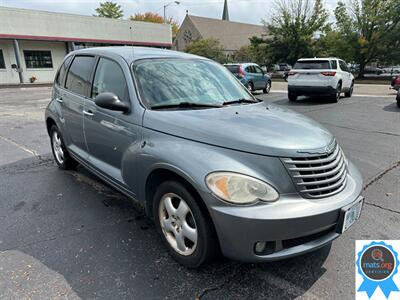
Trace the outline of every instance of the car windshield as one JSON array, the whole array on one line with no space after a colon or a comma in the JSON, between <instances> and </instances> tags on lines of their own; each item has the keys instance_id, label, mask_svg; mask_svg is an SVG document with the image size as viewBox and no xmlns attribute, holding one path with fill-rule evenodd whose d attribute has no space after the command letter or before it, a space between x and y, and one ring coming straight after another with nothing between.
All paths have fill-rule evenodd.
<instances>
[{"instance_id":1,"label":"car windshield","mask_svg":"<svg viewBox=\"0 0 400 300\"><path fill-rule=\"evenodd\" d=\"M215 106L220 106L227 102L242 99L247 99L257 101L237 80L226 68L212 61L201 59L146 59L138 61L134 66L135 75L137 79L142 100L150 107L178 105L185 102L185 108L190 107L194 107L203 105L204 108ZM196 105L187 105L188 103Z\"/></svg>"},{"instance_id":2,"label":"car windshield","mask_svg":"<svg viewBox=\"0 0 400 300\"><path fill-rule=\"evenodd\" d=\"M295 65L294 64L294 69L331 69L329 61L319 60L309 60L305 61L297 61Z\"/></svg>"}]
</instances>

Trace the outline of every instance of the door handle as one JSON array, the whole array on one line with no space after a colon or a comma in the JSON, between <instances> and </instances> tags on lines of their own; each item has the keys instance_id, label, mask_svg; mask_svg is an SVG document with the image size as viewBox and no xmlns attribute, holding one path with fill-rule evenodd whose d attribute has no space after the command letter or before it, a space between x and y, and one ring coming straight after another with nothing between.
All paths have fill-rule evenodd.
<instances>
[{"instance_id":1,"label":"door handle","mask_svg":"<svg viewBox=\"0 0 400 300\"><path fill-rule=\"evenodd\" d=\"M63 101L61 97L56 97L55 100L60 103L63 103Z\"/></svg>"},{"instance_id":2,"label":"door handle","mask_svg":"<svg viewBox=\"0 0 400 300\"><path fill-rule=\"evenodd\" d=\"M87 116L93 116L94 114L90 109L89 111L83 110L83 114Z\"/></svg>"}]
</instances>

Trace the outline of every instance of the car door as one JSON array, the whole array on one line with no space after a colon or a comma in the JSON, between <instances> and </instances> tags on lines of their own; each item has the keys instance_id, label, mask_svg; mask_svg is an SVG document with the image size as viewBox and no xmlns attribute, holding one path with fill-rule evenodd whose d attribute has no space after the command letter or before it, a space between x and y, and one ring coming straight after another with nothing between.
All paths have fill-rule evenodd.
<instances>
[{"instance_id":1,"label":"car door","mask_svg":"<svg viewBox=\"0 0 400 300\"><path fill-rule=\"evenodd\" d=\"M257 82L257 89L262 89L264 88L266 84L267 78L263 70L258 66L254 66L256 72Z\"/></svg>"},{"instance_id":2,"label":"car door","mask_svg":"<svg viewBox=\"0 0 400 300\"><path fill-rule=\"evenodd\" d=\"M69 150L70 150L82 158L87 159L87 150L83 127L83 115L85 98L87 98L90 92L91 83L90 80L95 62L95 56L80 55L74 57L66 76L65 87L59 94L59 100L63 102L63 112L65 120L65 133L66 140L65 142Z\"/></svg>"},{"instance_id":3,"label":"car door","mask_svg":"<svg viewBox=\"0 0 400 300\"><path fill-rule=\"evenodd\" d=\"M97 106L94 101L97 95L107 92L113 93L122 101L130 103L130 98L127 83L128 73L123 71L119 62L105 57L100 57L94 74L91 94L91 98L86 100L85 105L84 126L84 130L89 153L89 161L91 165L122 187L126 187L130 184L126 183L123 175L124 167L130 167L130 177L135 166L128 164L124 165L123 162L138 146L140 139L140 126L134 124L131 114L118 111L114 111Z\"/></svg>"},{"instance_id":4,"label":"car door","mask_svg":"<svg viewBox=\"0 0 400 300\"><path fill-rule=\"evenodd\" d=\"M343 86L342 87L347 89L350 88L352 80L352 76L349 69L348 69L347 65L344 61L340 60L339 61L339 65L341 70L343 82Z\"/></svg>"}]
</instances>

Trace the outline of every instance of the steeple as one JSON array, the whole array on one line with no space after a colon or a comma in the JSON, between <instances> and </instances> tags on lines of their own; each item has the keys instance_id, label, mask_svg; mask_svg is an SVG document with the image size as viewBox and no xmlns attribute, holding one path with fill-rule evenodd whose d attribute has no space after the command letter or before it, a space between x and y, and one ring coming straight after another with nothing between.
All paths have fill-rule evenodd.
<instances>
[{"instance_id":1,"label":"steeple","mask_svg":"<svg viewBox=\"0 0 400 300\"><path fill-rule=\"evenodd\" d=\"M224 5L222 19L223 20L229 21L229 16L228 7L227 0L224 1Z\"/></svg>"}]
</instances>

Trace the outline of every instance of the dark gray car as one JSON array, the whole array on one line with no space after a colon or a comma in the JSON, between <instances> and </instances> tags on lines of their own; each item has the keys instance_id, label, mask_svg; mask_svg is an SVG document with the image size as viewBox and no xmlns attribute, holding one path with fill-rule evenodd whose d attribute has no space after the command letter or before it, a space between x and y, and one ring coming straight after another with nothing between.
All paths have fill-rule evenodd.
<instances>
[{"instance_id":1,"label":"dark gray car","mask_svg":"<svg viewBox=\"0 0 400 300\"><path fill-rule=\"evenodd\" d=\"M317 123L298 113L257 100L226 68L205 58L167 50L133 47L111 47L86 49L73 52L66 57L55 79L53 97L46 110L46 123L55 159L61 169L73 168L78 162L129 197L143 204L149 217L153 219L171 255L186 267L197 267L221 251L225 256L242 261L259 262L285 258L317 249L333 241L359 218L363 200L361 176L352 163L348 161L331 133Z\"/></svg>"}]
</instances>

